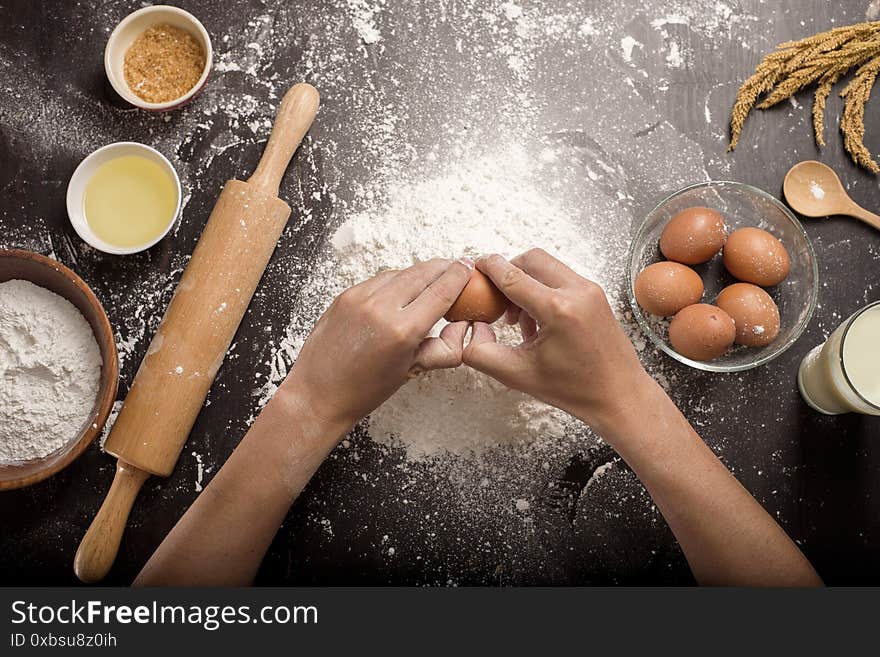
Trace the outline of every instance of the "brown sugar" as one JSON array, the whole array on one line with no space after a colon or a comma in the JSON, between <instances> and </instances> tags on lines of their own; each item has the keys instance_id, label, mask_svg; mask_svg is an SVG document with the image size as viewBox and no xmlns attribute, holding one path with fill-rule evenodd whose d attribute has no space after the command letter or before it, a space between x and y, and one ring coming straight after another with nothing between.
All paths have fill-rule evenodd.
<instances>
[{"instance_id":1,"label":"brown sugar","mask_svg":"<svg viewBox=\"0 0 880 657\"><path fill-rule=\"evenodd\" d=\"M162 24L149 28L134 41L125 54L124 65L124 73L125 79L132 92L145 101L152 103L163 103L179 98L188 92L196 85L204 70L206 60L205 53L200 43L188 31L166 24Z\"/></svg>"}]
</instances>

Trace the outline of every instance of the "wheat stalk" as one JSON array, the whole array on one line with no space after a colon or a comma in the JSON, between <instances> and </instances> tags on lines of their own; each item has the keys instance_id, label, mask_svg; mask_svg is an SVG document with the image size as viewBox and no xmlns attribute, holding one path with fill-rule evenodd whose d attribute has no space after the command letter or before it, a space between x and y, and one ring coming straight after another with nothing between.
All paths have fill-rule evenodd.
<instances>
[{"instance_id":1,"label":"wheat stalk","mask_svg":"<svg viewBox=\"0 0 880 657\"><path fill-rule=\"evenodd\" d=\"M856 70L852 80L844 89L841 94L846 100L843 114L841 118L840 125L844 135L844 146L854 160L859 164L875 173L880 173L880 167L874 160L863 142L864 132L864 117L865 107L875 81L880 70L880 56L876 56Z\"/></svg>"},{"instance_id":2,"label":"wheat stalk","mask_svg":"<svg viewBox=\"0 0 880 657\"><path fill-rule=\"evenodd\" d=\"M814 135L816 141L819 146L823 147L827 144L824 139L824 115L827 99L833 86L845 71L837 70L833 70L825 73L819 82L814 97L814 101L812 109Z\"/></svg>"},{"instance_id":3,"label":"wheat stalk","mask_svg":"<svg viewBox=\"0 0 880 657\"><path fill-rule=\"evenodd\" d=\"M738 144L747 117L754 108L765 109L784 101L809 86L816 85L812 113L815 140L819 146L824 146L824 116L827 99L834 85L852 69L856 69L852 79L841 93L846 102L840 124L845 149L856 163L876 173L880 172L880 168L864 144L864 118L865 106L880 70L880 20L837 28L796 41L785 42L763 58L753 74L740 87L731 113L729 150L733 150Z\"/></svg>"}]
</instances>

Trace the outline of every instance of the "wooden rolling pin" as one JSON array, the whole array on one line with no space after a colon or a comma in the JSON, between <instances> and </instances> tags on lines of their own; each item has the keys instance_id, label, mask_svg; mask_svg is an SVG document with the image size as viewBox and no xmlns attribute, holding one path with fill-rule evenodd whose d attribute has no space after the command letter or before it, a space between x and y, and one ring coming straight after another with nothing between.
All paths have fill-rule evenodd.
<instances>
[{"instance_id":1,"label":"wooden rolling pin","mask_svg":"<svg viewBox=\"0 0 880 657\"><path fill-rule=\"evenodd\" d=\"M297 84L283 97L270 137L257 168L247 182L228 180L213 210L166 313L150 345L104 448L118 459L115 478L103 504L78 548L74 563L75 574L84 582L97 582L105 576L115 560L128 515L139 490L150 475L170 475L228 349L290 215L290 207L278 197L280 181L296 149L312 123L319 105L319 93L308 84Z\"/></svg>"}]
</instances>

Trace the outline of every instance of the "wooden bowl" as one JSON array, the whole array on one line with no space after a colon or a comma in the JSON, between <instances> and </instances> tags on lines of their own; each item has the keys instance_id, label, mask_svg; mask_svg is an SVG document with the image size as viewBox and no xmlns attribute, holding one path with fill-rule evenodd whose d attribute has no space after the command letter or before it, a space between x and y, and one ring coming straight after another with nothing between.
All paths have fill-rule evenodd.
<instances>
[{"instance_id":1,"label":"wooden bowl","mask_svg":"<svg viewBox=\"0 0 880 657\"><path fill-rule=\"evenodd\" d=\"M103 307L89 287L74 272L55 260L39 254L22 250L0 250L0 282L15 279L23 279L56 293L69 301L81 312L92 328L101 354L103 363L98 394L89 417L82 427L72 435L65 445L43 458L11 463L0 463L0 491L24 487L44 480L67 466L87 448L101 431L109 415L116 397L118 381L118 357L112 328Z\"/></svg>"}]
</instances>

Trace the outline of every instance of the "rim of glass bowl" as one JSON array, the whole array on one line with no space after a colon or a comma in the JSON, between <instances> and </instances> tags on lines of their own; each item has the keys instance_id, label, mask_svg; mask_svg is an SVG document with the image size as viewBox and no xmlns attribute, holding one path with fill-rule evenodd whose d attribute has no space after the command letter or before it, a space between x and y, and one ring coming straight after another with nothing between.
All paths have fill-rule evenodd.
<instances>
[{"instance_id":1,"label":"rim of glass bowl","mask_svg":"<svg viewBox=\"0 0 880 657\"><path fill-rule=\"evenodd\" d=\"M669 195L655 205L647 215L634 235L629 248L627 277L628 283L627 295L631 309L643 334L647 336L656 347L677 361L699 370L714 372L734 372L748 370L765 364L778 357L796 342L808 325L816 308L818 297L818 267L814 250L807 234L802 225L788 207L775 197L763 190L748 184L725 180L701 182L687 186ZM809 292L807 312L784 343L780 343L778 347L752 362L735 365L692 360L678 353L652 330L635 299L634 286L635 279L633 274L635 267L636 246L646 229L648 220L666 204L678 196L696 189L710 187L732 187L739 188L767 200L782 211L782 213L803 238L806 245L813 278L813 284Z\"/></svg>"}]
</instances>

